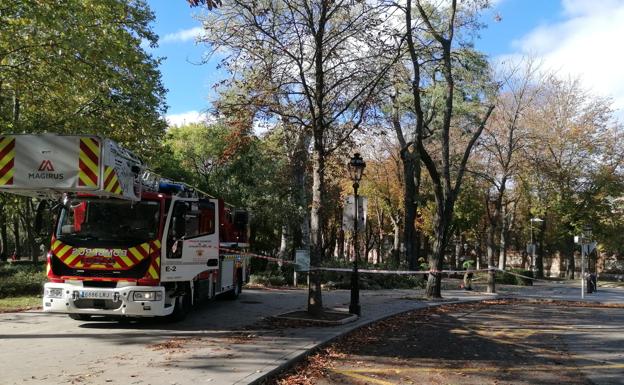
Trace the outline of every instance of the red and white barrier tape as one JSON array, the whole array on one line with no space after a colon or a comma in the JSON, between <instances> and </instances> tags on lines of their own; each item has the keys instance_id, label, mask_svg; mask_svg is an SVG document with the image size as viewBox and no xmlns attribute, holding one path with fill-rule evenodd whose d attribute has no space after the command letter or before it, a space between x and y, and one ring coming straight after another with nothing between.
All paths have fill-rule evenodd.
<instances>
[{"instance_id":1,"label":"red and white barrier tape","mask_svg":"<svg viewBox=\"0 0 624 385\"><path fill-rule=\"evenodd\" d=\"M295 264L295 262L293 261L286 260L279 258L262 255L244 251L240 249L231 249L227 248L219 247L219 250L228 252L229 253L237 254L250 257L259 258L282 263L291 264Z\"/></svg>"},{"instance_id":2,"label":"red and white barrier tape","mask_svg":"<svg viewBox=\"0 0 624 385\"><path fill-rule=\"evenodd\" d=\"M390 274L407 275L430 274L458 274L494 271L536 281L556 283L564 283L564 281L554 281L530 277L509 271L500 269L496 267L490 267L483 269L455 270L393 270L371 269L358 269L358 273L371 274ZM232 249L219 247L219 250L225 251L231 253L238 254L254 258L259 258L280 263L296 265L295 261L248 252L238 249ZM320 267L318 268L310 268L310 270L319 271L353 272L353 268L340 268Z\"/></svg>"},{"instance_id":3,"label":"red and white barrier tape","mask_svg":"<svg viewBox=\"0 0 624 385\"><path fill-rule=\"evenodd\" d=\"M491 270L489 269L457 270L442 270L438 271L434 270L419 270L415 271L411 270L390 270L368 269L358 269L358 272L362 273L371 274L388 274L411 275L422 274L451 273L466 273L483 272ZM320 267L312 270L330 271L343 272L351 272L354 270L351 268L326 268Z\"/></svg>"}]
</instances>

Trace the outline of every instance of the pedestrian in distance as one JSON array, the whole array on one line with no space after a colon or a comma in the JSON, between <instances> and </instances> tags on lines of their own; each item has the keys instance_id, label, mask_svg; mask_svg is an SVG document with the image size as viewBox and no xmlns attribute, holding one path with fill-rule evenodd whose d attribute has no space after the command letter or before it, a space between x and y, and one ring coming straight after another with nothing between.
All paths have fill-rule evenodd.
<instances>
[{"instance_id":1,"label":"pedestrian in distance","mask_svg":"<svg viewBox=\"0 0 624 385\"><path fill-rule=\"evenodd\" d=\"M465 260L462 265L462 266L466 271L464 274L463 281L463 285L462 285L465 290L473 290L472 287L473 272L472 271L474 263L474 261L470 260Z\"/></svg>"}]
</instances>

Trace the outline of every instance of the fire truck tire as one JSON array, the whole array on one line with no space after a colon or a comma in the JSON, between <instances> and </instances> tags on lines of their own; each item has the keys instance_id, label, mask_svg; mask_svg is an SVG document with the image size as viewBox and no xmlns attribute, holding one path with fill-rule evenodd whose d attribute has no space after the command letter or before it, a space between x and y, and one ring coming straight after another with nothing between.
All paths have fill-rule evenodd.
<instances>
[{"instance_id":1,"label":"fire truck tire","mask_svg":"<svg viewBox=\"0 0 624 385\"><path fill-rule=\"evenodd\" d=\"M88 314L69 314L69 317L74 320L83 321L87 321L91 320L92 316Z\"/></svg>"},{"instance_id":2,"label":"fire truck tire","mask_svg":"<svg viewBox=\"0 0 624 385\"><path fill-rule=\"evenodd\" d=\"M176 298L173 312L169 317L170 320L175 322L184 320L190 311L191 309L191 296L189 291L187 290L184 294L177 297Z\"/></svg>"}]
</instances>

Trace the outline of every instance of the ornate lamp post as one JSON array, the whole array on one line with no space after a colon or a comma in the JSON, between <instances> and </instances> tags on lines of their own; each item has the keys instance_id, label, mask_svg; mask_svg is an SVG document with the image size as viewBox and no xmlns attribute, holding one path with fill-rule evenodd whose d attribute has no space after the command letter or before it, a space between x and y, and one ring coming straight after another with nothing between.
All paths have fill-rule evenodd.
<instances>
[{"instance_id":1,"label":"ornate lamp post","mask_svg":"<svg viewBox=\"0 0 624 385\"><path fill-rule=\"evenodd\" d=\"M585 267L586 265L586 259L589 249L589 248L585 249L587 244L591 243L592 235L592 225L587 224L583 227L583 231L580 238L581 250L581 298L585 298L585 293L587 290L587 280Z\"/></svg>"},{"instance_id":2,"label":"ornate lamp post","mask_svg":"<svg viewBox=\"0 0 624 385\"><path fill-rule=\"evenodd\" d=\"M353 269L351 281L351 297L350 301L349 312L353 314L361 315L361 309L359 299L359 285L358 262L360 255L359 256L358 237L358 226L359 200L358 193L359 183L362 177L363 172L366 165L359 153L355 153L348 165L349 174L353 183L354 195L354 240L355 256L353 264Z\"/></svg>"},{"instance_id":3,"label":"ornate lamp post","mask_svg":"<svg viewBox=\"0 0 624 385\"><path fill-rule=\"evenodd\" d=\"M540 223L544 221L538 217L534 217L536 218L530 218L530 232L531 254L531 268L534 274L534 276L537 268L538 267L534 264L536 263L535 258L536 260L536 245L534 244L533 237L533 223Z\"/></svg>"}]
</instances>

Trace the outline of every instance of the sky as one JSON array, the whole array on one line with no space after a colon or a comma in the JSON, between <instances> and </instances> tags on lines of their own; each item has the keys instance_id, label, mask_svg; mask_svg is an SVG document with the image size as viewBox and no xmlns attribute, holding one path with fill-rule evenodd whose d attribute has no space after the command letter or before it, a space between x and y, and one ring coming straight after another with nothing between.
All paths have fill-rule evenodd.
<instances>
[{"instance_id":1,"label":"sky","mask_svg":"<svg viewBox=\"0 0 624 385\"><path fill-rule=\"evenodd\" d=\"M618 117L624 118L624 53L619 42L624 35L624 0L490 0L494 5L483 13L482 20L487 26L480 34L480 39L475 41L476 48L488 55L493 62L524 55L530 55L541 59L544 66L564 77L579 77L587 89L597 95L612 97ZM167 118L170 124L178 125L202 120L215 95L212 86L227 74L216 69L216 60L201 64L208 47L195 43L196 36L202 33L201 26L196 17L201 10L189 7L185 0L147 0L156 17L153 28L160 38L158 48L148 50L156 57L164 57L161 69L164 85L168 89L167 98L168 109Z\"/></svg>"}]
</instances>

